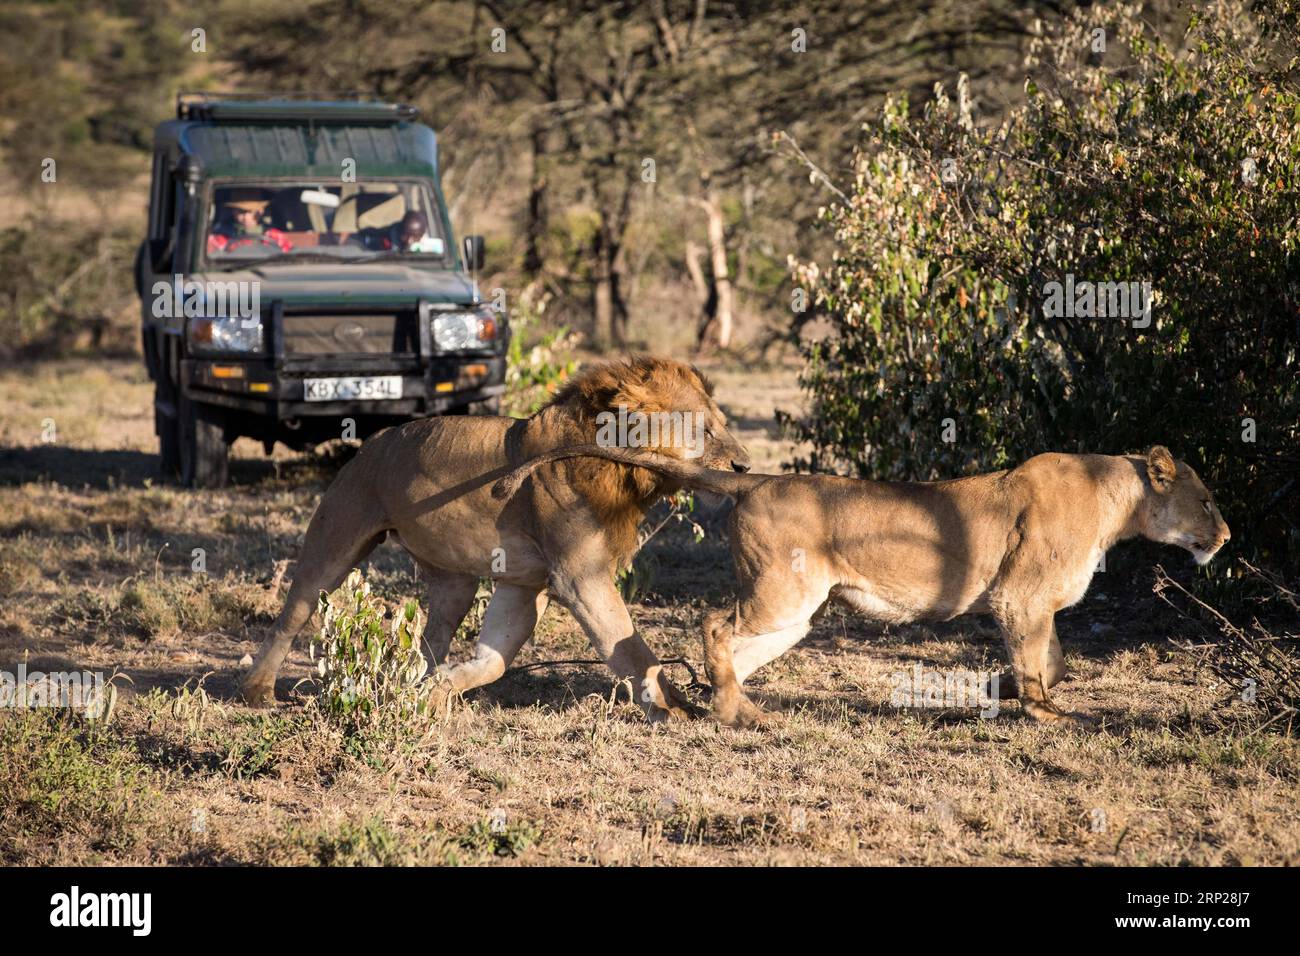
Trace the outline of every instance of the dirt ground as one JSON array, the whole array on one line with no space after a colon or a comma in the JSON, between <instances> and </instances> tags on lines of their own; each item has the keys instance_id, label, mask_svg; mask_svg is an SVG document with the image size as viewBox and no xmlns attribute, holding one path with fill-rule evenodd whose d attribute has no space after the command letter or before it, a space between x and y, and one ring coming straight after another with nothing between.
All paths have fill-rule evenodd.
<instances>
[{"instance_id":1,"label":"dirt ground","mask_svg":"<svg viewBox=\"0 0 1300 956\"><path fill-rule=\"evenodd\" d=\"M1116 548L1085 599L1058 619L1071 677L1053 693L1058 705L1093 718L1083 729L1038 728L1008 703L990 720L967 708L899 708L890 704L894 675L914 668L1000 670L1000 645L989 623L971 618L941 626L884 627L832 612L798 648L754 677L756 695L782 714L772 728L738 732L705 720L651 729L601 666L571 665L516 671L458 704L426 740L388 747L345 740L314 711L306 647L295 647L275 712L251 711L231 699L235 676L276 612L310 513L341 459L338 453L264 455L252 442L237 445L231 489L187 492L157 480L149 385L139 363L124 360L36 364L0 371L0 668L117 672L120 698L111 720L92 724L48 712L0 711L0 863L50 863L969 864L1294 864L1300 861L1299 750L1294 739L1252 731L1244 706L1168 639L1184 637L1150 592L1152 563L1182 568L1184 555L1138 544ZM727 605L732 584L720 509L703 506L706 540L696 545L685 528L670 524L641 553L632 617L661 657L687 659L702 678L696 625L705 610ZM794 454L773 423L774 409L800 407L792 369L711 368L721 403L762 470L776 470ZM517 665L593 656L569 614L552 606ZM410 557L388 543L362 569L378 593L393 601L420 596ZM452 655L470 646L463 632Z\"/></svg>"}]
</instances>

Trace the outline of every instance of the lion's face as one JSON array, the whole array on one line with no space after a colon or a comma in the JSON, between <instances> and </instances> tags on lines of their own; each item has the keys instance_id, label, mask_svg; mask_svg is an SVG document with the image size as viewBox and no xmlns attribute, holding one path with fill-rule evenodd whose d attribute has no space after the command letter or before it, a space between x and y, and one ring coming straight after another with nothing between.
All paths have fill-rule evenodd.
<instances>
[{"instance_id":1,"label":"lion's face","mask_svg":"<svg viewBox=\"0 0 1300 956\"><path fill-rule=\"evenodd\" d=\"M712 469L748 471L751 460L741 443L728 431L726 417L712 397L712 386L694 367L674 360L635 358L592 368L571 386L583 391L590 406L601 409L594 417L594 443L608 447L641 448L673 457L689 459Z\"/></svg>"},{"instance_id":2,"label":"lion's face","mask_svg":"<svg viewBox=\"0 0 1300 956\"><path fill-rule=\"evenodd\" d=\"M728 430L725 415L714 401L707 384L695 373L699 386L691 401L695 406L698 421L696 450L703 452L697 456L700 463L709 468L747 472L750 468L750 458L744 447Z\"/></svg>"},{"instance_id":3,"label":"lion's face","mask_svg":"<svg viewBox=\"0 0 1300 956\"><path fill-rule=\"evenodd\" d=\"M1164 446L1154 446L1147 456L1147 475L1154 493L1150 498L1144 534L1153 540L1182 547L1191 553L1198 565L1205 565L1230 538L1230 531L1208 490L1191 467L1184 462L1176 462Z\"/></svg>"}]
</instances>

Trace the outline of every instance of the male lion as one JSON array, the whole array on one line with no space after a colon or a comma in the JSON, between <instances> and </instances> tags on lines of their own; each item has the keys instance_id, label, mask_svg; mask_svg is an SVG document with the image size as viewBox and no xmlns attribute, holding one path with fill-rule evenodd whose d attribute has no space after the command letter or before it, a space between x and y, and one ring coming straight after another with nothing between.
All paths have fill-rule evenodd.
<instances>
[{"instance_id":1,"label":"male lion","mask_svg":"<svg viewBox=\"0 0 1300 956\"><path fill-rule=\"evenodd\" d=\"M1101 556L1116 542L1137 536L1186 548L1203 565L1231 537L1208 491L1189 465L1175 461L1164 446L1154 446L1144 457L1043 453L1014 469L960 479L925 483L868 481L821 475L737 475L637 451L586 446L552 451L502 479L492 493L507 498L537 465L574 456L594 456L652 469L684 486L732 496L738 501L730 519L730 540L740 592L734 613L714 612L705 622L705 657L718 718L727 724L752 725L764 716L740 689L747 677L797 643L808 631L810 618L829 600L837 600L881 621L947 620L968 613L991 613L1000 625L1010 664L1009 676L1027 714L1039 721L1071 720L1054 706L1046 692L1066 674L1053 616L1082 598Z\"/></svg>"},{"instance_id":2,"label":"male lion","mask_svg":"<svg viewBox=\"0 0 1300 956\"><path fill-rule=\"evenodd\" d=\"M458 693L499 679L531 634L550 596L571 612L616 675L632 678L638 702L653 721L682 716L692 707L662 672L657 658L637 634L614 582L614 567L630 560L638 545L637 526L652 503L678 489L673 480L628 464L590 460L555 464L538 473L525 492L504 503L492 497L489 486L517 464L556 447L596 440L603 412L668 412L692 418L701 432L692 449L706 467L748 470L748 453L725 429L725 418L711 397L711 387L693 367L665 359L639 358L589 367L575 376L549 404L530 418L448 417L419 420L382 432L367 441L325 492L308 527L297 572L284 607L240 687L245 700L257 704L274 703L274 681L295 636L311 617L319 592L333 590L391 531L423 570L428 580L429 617L424 637L425 654L440 665L445 661L453 634L472 605L479 577L493 577L495 585L472 660L436 672ZM681 445L658 442L650 445L670 454L682 453Z\"/></svg>"}]
</instances>

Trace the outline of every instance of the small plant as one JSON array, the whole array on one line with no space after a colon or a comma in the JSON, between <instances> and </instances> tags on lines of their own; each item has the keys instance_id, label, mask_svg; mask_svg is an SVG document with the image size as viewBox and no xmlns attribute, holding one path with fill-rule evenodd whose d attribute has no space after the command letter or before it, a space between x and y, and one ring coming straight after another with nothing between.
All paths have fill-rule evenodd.
<instances>
[{"instance_id":1,"label":"small plant","mask_svg":"<svg viewBox=\"0 0 1300 956\"><path fill-rule=\"evenodd\" d=\"M695 499L692 492L680 491L666 500L667 510L661 519L640 529L638 537L638 555L631 564L617 570L615 580L625 601L632 601L652 588L658 572L658 561L651 555L646 555L643 550L646 544L671 522L688 523L695 543L701 542L705 536L704 528L694 519Z\"/></svg>"},{"instance_id":2,"label":"small plant","mask_svg":"<svg viewBox=\"0 0 1300 956\"><path fill-rule=\"evenodd\" d=\"M133 844L148 809L158 800L157 781L141 762L135 744L105 730L103 722L84 718L66 709L21 709L0 713L0 862L12 862L21 851L14 849L34 839L74 832L89 837L93 845L106 850Z\"/></svg>"},{"instance_id":3,"label":"small plant","mask_svg":"<svg viewBox=\"0 0 1300 956\"><path fill-rule=\"evenodd\" d=\"M324 620L319 634L309 647L321 681L320 708L327 719L340 726L346 735L356 737L372 736L376 731L420 723L432 713L433 693L419 684L429 668L419 645L425 619L414 602L408 602L389 621L385 607L355 569L340 588L328 596L322 592L319 605Z\"/></svg>"},{"instance_id":4,"label":"small plant","mask_svg":"<svg viewBox=\"0 0 1300 956\"><path fill-rule=\"evenodd\" d=\"M519 415L529 415L541 408L576 369L578 363L568 356L577 345L581 336L563 326L533 338L528 334L529 326L538 321L543 313L547 302L543 299L539 304L525 300L511 317L512 330L507 361L506 386L506 401L508 412Z\"/></svg>"},{"instance_id":5,"label":"small plant","mask_svg":"<svg viewBox=\"0 0 1300 956\"><path fill-rule=\"evenodd\" d=\"M252 779L274 773L286 760L285 752L293 743L293 738L311 732L311 718L306 714L285 715L277 714L242 714L236 717L236 730L224 744L225 754L222 765L230 778L242 780Z\"/></svg>"},{"instance_id":6,"label":"small plant","mask_svg":"<svg viewBox=\"0 0 1300 956\"><path fill-rule=\"evenodd\" d=\"M475 639L481 630L485 612L493 594L493 583L491 578L480 578L473 603L458 628L454 640L459 641L469 641Z\"/></svg>"},{"instance_id":7,"label":"small plant","mask_svg":"<svg viewBox=\"0 0 1300 956\"><path fill-rule=\"evenodd\" d=\"M192 689L188 682L177 691L170 704L170 714L182 727L186 737L196 736L202 732L211 705L211 701L202 685L202 678Z\"/></svg>"},{"instance_id":8,"label":"small plant","mask_svg":"<svg viewBox=\"0 0 1300 956\"><path fill-rule=\"evenodd\" d=\"M1236 622L1189 591L1158 566L1154 592L1188 622L1199 625L1209 639L1199 643L1184 642L1183 649L1198 656L1223 683L1233 697L1262 716L1259 729L1272 726L1288 734L1294 734L1300 710L1300 634L1294 629L1295 614L1300 611L1300 596L1276 576L1259 569L1239 557L1238 563L1256 588L1267 588L1263 596L1254 599L1249 625Z\"/></svg>"},{"instance_id":9,"label":"small plant","mask_svg":"<svg viewBox=\"0 0 1300 956\"><path fill-rule=\"evenodd\" d=\"M465 849L485 856L508 857L518 857L538 840L541 834L540 829L530 821L506 822L503 813L497 813L490 817L476 821L458 842Z\"/></svg>"}]
</instances>

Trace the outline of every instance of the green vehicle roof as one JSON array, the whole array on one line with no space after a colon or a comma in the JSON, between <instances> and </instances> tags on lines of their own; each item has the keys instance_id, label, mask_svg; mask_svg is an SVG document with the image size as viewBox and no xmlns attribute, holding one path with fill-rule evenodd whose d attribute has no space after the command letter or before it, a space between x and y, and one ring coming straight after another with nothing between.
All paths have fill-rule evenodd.
<instances>
[{"instance_id":1,"label":"green vehicle roof","mask_svg":"<svg viewBox=\"0 0 1300 956\"><path fill-rule=\"evenodd\" d=\"M337 180L344 171L344 160L354 160L357 179L377 177L414 177L438 179L437 142L432 128L402 118L387 104L371 104L283 101L252 102L212 103L196 118L177 119L160 124L155 133L156 145L199 158L205 178L232 177L246 178L301 177Z\"/></svg>"}]
</instances>

